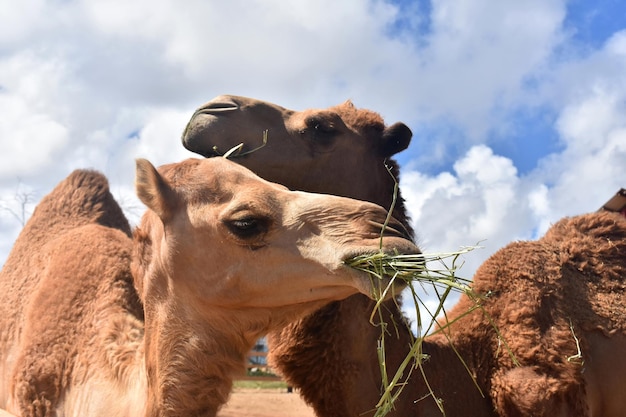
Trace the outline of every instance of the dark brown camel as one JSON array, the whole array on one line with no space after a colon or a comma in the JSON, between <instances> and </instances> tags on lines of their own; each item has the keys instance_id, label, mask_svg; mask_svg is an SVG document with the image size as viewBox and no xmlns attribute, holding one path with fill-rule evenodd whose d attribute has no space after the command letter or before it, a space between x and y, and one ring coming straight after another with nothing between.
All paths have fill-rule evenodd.
<instances>
[{"instance_id":1,"label":"dark brown camel","mask_svg":"<svg viewBox=\"0 0 626 417\"><path fill-rule=\"evenodd\" d=\"M479 292L494 291L485 303L485 309L493 317L514 355L520 358L521 367L512 367L504 345L496 340L493 328L478 311L451 326L449 335L469 368L469 373L451 348L447 337L440 334L427 337L422 348L431 357L423 366L436 396L441 398L448 416L622 415L625 409L615 388L621 389L623 384L618 372L611 373L604 355L618 357L624 347L623 324L616 319L610 327L588 331L595 319L608 313L593 306L595 299L613 298L621 307L623 294L624 240L623 220L604 214L591 214L560 222L540 242L520 242L504 248L484 264L475 277L475 289ZM315 177L318 191L359 196L386 206L390 204L392 182L379 186L390 178L380 169L387 154L382 154L370 143L385 142L384 136L348 122L358 118L382 126L382 120L369 112L355 109L350 103L326 110L297 112L255 100L238 97L221 96L201 107L189 123L183 141L189 149L211 157L214 145L222 153L243 141L245 150L255 149L261 131L268 129L272 153L264 148L236 160L269 179L283 182L293 189L306 189L311 186L309 178ZM289 381L300 387L306 400L313 405L319 417L367 415L379 398L378 360L375 356L375 341L380 333L365 320L371 304L357 296L332 304L284 331L276 346L274 360ZM442 414L431 397L414 402L428 393L419 372L415 371L392 416L433 416ZM612 279L607 286L591 284L588 274L561 274L549 251L571 246L573 242L581 242L578 253L574 247L560 253L559 260L567 270L605 258L608 270L589 271L594 280ZM337 142L361 149L370 156L356 158L355 173L369 172L369 177L377 177L371 183L351 182L356 175L336 176L331 168L350 156ZM408 351L408 331L387 338L392 366ZM341 127L320 144L313 139L323 120L342 118ZM528 283L528 294L559 294L559 304L553 304L548 296L541 305L525 302L519 283ZM572 326L563 327L565 308L575 312L570 304L562 304L573 292L578 294L580 313L571 316ZM520 294L518 304L502 295L502 277L509 279ZM448 316L461 315L472 303L463 298ZM577 351L571 352L580 336L582 356L588 366L577 366ZM405 206L398 204L395 216L406 220ZM596 237L582 243L579 230ZM550 320L558 324L552 334L547 326ZM326 144L328 152L310 151ZM517 258L529 260L520 270ZM320 169L313 162L301 163L317 157ZM529 320L521 311L526 311L535 319ZM472 373L484 396L472 381ZM584 415L583 408L587 407L593 412ZM498 310L507 305L505 316ZM613 248L610 242L614 239L619 242ZM396 314L386 320L400 318Z\"/></svg>"},{"instance_id":2,"label":"dark brown camel","mask_svg":"<svg viewBox=\"0 0 626 417\"><path fill-rule=\"evenodd\" d=\"M44 198L18 238L0 274L0 369L0 407L17 416L213 416L229 395L232 378L243 371L247 352L261 335L329 303L357 293L372 294L371 278L342 264L348 256L379 251L381 225L388 213L374 204L332 196L288 191L285 187L264 181L243 167L222 158L208 160L190 160L156 169L146 160L137 161L137 194L148 209L131 240L129 226L110 193L105 177L92 171L75 171ZM382 240L383 250L415 253L418 249L400 232L401 226L395 219Z\"/></svg>"},{"instance_id":3,"label":"dark brown camel","mask_svg":"<svg viewBox=\"0 0 626 417\"><path fill-rule=\"evenodd\" d=\"M398 166L391 157L408 146L412 135L410 129L400 122L387 127L377 113L357 108L350 102L322 110L293 111L273 104L245 97L219 96L199 108L189 122L182 139L185 148L208 157L222 154L241 143L243 156L234 155L233 160L249 168L262 177L296 190L320 192L369 201L388 208L392 206L395 184L398 180ZM347 416L370 415L380 396L381 379L376 350L381 330L368 321L374 305L367 297L357 295L345 300L334 303L278 332L270 334L270 361L283 375L289 383L299 388L306 401L312 405L319 416ZM396 369L409 351L411 336L398 305L392 300L384 304L384 321L398 323L400 331L387 337L387 359L390 369ZM398 195L393 214L412 233L402 196ZM267 130L267 145L256 150L261 145L264 130Z\"/></svg>"}]
</instances>

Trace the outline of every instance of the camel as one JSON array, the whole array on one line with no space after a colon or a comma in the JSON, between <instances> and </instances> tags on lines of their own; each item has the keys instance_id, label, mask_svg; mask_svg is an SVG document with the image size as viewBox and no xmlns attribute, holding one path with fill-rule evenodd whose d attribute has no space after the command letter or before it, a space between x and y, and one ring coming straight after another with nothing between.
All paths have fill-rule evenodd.
<instances>
[{"instance_id":1,"label":"camel","mask_svg":"<svg viewBox=\"0 0 626 417\"><path fill-rule=\"evenodd\" d=\"M420 250L408 239L399 222L393 219L381 238L381 226L387 216L386 210L374 204L333 196L295 192L261 179L245 168L223 158L191 159L156 169L146 160L136 161L136 192L148 209L134 232L110 193L105 176L91 170L76 170L43 199L21 232L0 274L0 369L0 407L16 416L213 416L228 397L233 377L244 371L246 354L260 336L328 303L359 293L371 295L376 286L390 284L384 280L374 283L369 276L344 265L345 258L378 251L416 253Z\"/></svg>"},{"instance_id":2,"label":"camel","mask_svg":"<svg viewBox=\"0 0 626 417\"><path fill-rule=\"evenodd\" d=\"M447 416L622 415L626 408L617 389L623 388L617 372L611 372L606 357L619 358L618 352L624 348L624 328L617 313L610 324L597 324L611 315L598 300L612 300L619 305L623 304L624 234L623 219L601 212L561 221L539 242L520 242L509 245L491 257L474 276L474 289L480 293L491 293L484 303L485 317L479 310L461 319L471 304L469 299L463 298L447 315L452 324L439 334L428 336L423 343L423 351L430 357L422 366L435 396L430 395L420 371L415 370L390 416L434 416L442 414L433 398L440 398ZM315 185L317 191L368 199L388 208L392 197L393 180L381 168L390 154L380 154L372 143L385 143L384 135L372 133L364 121L371 118L381 133L382 119L346 103L324 111L314 110L295 112L278 106L240 97L220 96L199 108L184 131L183 142L188 149L210 157L243 141L245 151L257 148L254 138L268 128L268 146L274 144L271 152L264 148L234 159L267 179L281 182L291 188L304 190ZM271 359L288 381L298 387L320 417L374 415L373 409L380 396L380 377L375 349L380 330L366 322L372 304L360 295L333 303L273 336ZM409 335L401 325L387 337L388 363L392 371L408 351ZM341 119L332 137L319 145L309 137L317 133L316 124ZM361 164L351 175L338 176L332 168L344 162ZM400 323L404 320L390 303L386 321ZM393 214L409 226L401 197ZM562 267L572 273L562 274L554 262L555 253L561 253ZM585 270L586 265L601 265L603 257L608 270ZM491 316L504 339L498 339L493 326L485 320ZM351 146L358 158L351 162L346 150ZM538 308L531 294L547 301ZM578 309L566 301L577 294ZM368 183L353 179L367 172ZM583 240L584 233L596 235L596 239ZM327 146L328 152L308 150ZM550 301L549 294L556 294L558 303ZM508 343L512 355L507 356L504 342ZM516 297L505 294L514 287ZM514 356L522 366L512 366ZM410 131L406 140L396 142L408 145ZM528 259L527 264L519 265L520 259ZM357 127L350 121L363 120ZM617 360L618 370L625 366ZM308 159L318 158L317 165ZM584 273L575 272L580 265ZM581 343L579 355L577 341Z\"/></svg>"},{"instance_id":3,"label":"camel","mask_svg":"<svg viewBox=\"0 0 626 417\"><path fill-rule=\"evenodd\" d=\"M403 122L386 126L381 116L375 112L357 108L349 101L327 109L296 111L252 98L222 95L213 99L197 109L186 127L182 137L183 144L187 149L207 157L219 156L243 142L242 151L229 157L264 178L285 185L290 189L331 194L372 202L387 208L392 206L395 185L398 181L398 165L391 157L408 147L413 134ZM269 361L315 410L318 416L370 416L380 397L381 374L376 351L381 329L372 325L369 320L374 304L369 298L358 294L341 301L332 303L309 316L269 335ZM384 302L383 319L388 323L396 323L399 330L386 338L387 362L390 370L396 369L408 353L412 339L397 299ZM392 213L413 237L413 232L402 197L399 192ZM262 147L262 134L267 129L267 143Z\"/></svg>"},{"instance_id":4,"label":"camel","mask_svg":"<svg viewBox=\"0 0 626 417\"><path fill-rule=\"evenodd\" d=\"M421 350L429 357L423 364L424 377L418 370L413 375L404 395L418 400L406 415L425 417L442 415L434 399L440 401L447 416L498 416L502 417L595 416L614 417L623 416L626 411L626 399L622 393L626 388L626 361L622 355L626 348L626 218L616 213L604 211L559 220L540 240L514 242L502 248L481 265L474 276L473 289L478 295L484 296L483 309L467 314L474 302L465 295L448 313L445 330L425 338Z\"/></svg>"}]
</instances>

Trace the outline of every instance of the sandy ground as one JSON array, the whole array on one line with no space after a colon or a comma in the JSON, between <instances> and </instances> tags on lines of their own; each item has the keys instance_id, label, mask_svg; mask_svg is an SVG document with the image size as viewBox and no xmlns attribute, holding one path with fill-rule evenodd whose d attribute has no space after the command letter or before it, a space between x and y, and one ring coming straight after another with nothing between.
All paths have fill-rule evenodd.
<instances>
[{"instance_id":1,"label":"sandy ground","mask_svg":"<svg viewBox=\"0 0 626 417\"><path fill-rule=\"evenodd\" d=\"M287 393L286 389L257 389L235 388L231 394L229 401L218 413L218 417L315 417L314 411L308 406L304 402L297 393Z\"/></svg>"}]
</instances>

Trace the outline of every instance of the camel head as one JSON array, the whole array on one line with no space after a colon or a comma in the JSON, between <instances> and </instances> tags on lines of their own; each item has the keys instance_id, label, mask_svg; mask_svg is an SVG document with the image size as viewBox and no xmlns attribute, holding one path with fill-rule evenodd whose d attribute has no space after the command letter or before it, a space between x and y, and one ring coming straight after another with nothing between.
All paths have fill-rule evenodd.
<instances>
[{"instance_id":1,"label":"camel head","mask_svg":"<svg viewBox=\"0 0 626 417\"><path fill-rule=\"evenodd\" d=\"M388 208L393 194L394 182L385 165L388 159L408 146L412 136L410 129L401 122L386 127L380 115L368 110L358 109L349 101L324 110L312 109L301 111L290 110L277 105L249 98L224 95L215 98L202 106L194 113L183 134L182 140L185 147L189 150L207 157L221 155L243 142L243 149L230 157L265 179L282 184L291 189L312 192L320 192L374 202ZM257 149L262 144L263 134L267 129L267 144Z\"/></svg>"},{"instance_id":2,"label":"camel head","mask_svg":"<svg viewBox=\"0 0 626 417\"><path fill-rule=\"evenodd\" d=\"M388 213L375 204L335 196L289 191L286 187L263 180L244 167L224 158L192 159L155 169L147 160L137 160L136 192L148 209L135 233L133 277L145 311L146 365L149 387L163 387L157 390L149 390L149 403L158 409L175 409L196 399L195 391L181 388L203 386L208 376L222 382L211 395L223 403L227 399L233 370L240 370L244 355L263 334L281 327L331 302L357 293L372 294L373 285L388 285L385 281L372 283L369 276L344 265L344 260L358 254L383 251L415 254L419 250L405 235L397 221L393 220L381 239L381 227ZM223 352L216 360L206 360L207 352Z\"/></svg>"},{"instance_id":3,"label":"camel head","mask_svg":"<svg viewBox=\"0 0 626 417\"><path fill-rule=\"evenodd\" d=\"M157 170L146 160L137 160L136 186L138 196L149 209L136 233L146 243L140 246L139 273L135 273L136 285L144 302L148 298L184 300L186 307L210 316L212 309L287 311L309 312L331 301L345 298L358 292L372 296L372 282L368 276L344 265L344 260L357 254L377 252L380 246L386 252L415 253L419 250L408 238L401 225L393 219L381 238L381 230L387 214L384 209L374 204L335 196L290 191L285 187L263 180L244 167L222 157L202 160L194 159L164 166ZM373 285L387 285L382 281Z\"/></svg>"}]
</instances>

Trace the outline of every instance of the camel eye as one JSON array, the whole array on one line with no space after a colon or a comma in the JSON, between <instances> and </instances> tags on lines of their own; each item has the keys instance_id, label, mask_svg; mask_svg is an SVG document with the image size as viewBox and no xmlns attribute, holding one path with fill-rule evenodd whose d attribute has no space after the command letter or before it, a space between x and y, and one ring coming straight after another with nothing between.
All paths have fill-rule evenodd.
<instances>
[{"instance_id":1,"label":"camel eye","mask_svg":"<svg viewBox=\"0 0 626 417\"><path fill-rule=\"evenodd\" d=\"M339 131L333 122L324 118L314 117L310 117L305 120L306 128L300 131L301 134L307 134L307 136L312 142L323 146L327 146L333 142L339 132Z\"/></svg>"},{"instance_id":2,"label":"camel eye","mask_svg":"<svg viewBox=\"0 0 626 417\"><path fill-rule=\"evenodd\" d=\"M316 117L310 117L305 120L306 129L314 135L332 135L337 133L337 129L331 121Z\"/></svg>"},{"instance_id":3,"label":"camel eye","mask_svg":"<svg viewBox=\"0 0 626 417\"><path fill-rule=\"evenodd\" d=\"M257 238L266 233L269 227L269 220L262 218L245 217L237 219L233 219L225 222L228 229L236 236L241 239L250 239Z\"/></svg>"}]
</instances>

